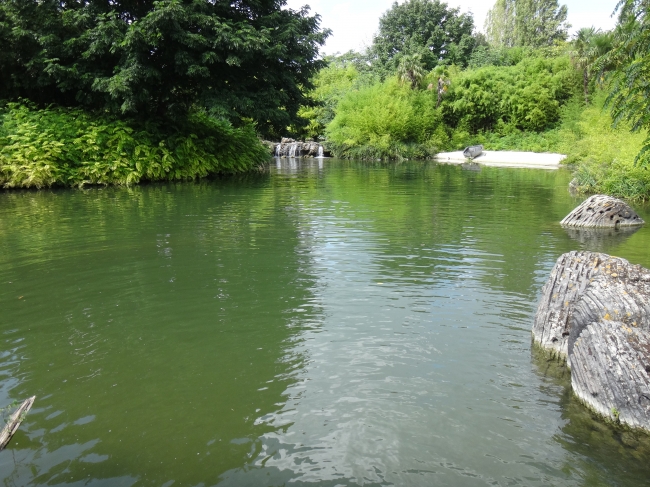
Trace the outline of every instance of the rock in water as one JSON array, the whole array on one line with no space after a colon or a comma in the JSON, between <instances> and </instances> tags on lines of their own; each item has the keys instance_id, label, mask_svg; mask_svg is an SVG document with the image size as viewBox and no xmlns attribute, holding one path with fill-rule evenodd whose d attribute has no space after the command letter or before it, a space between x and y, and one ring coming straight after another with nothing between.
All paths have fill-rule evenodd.
<instances>
[{"instance_id":1,"label":"rock in water","mask_svg":"<svg viewBox=\"0 0 650 487\"><path fill-rule=\"evenodd\" d=\"M571 307L568 323L569 334L567 348L568 357L570 361L573 348L583 330L593 322L619 322L629 327L650 332L650 271L638 265L633 265L624 259L610 257L603 254L597 254L608 258L603 260L599 272L593 275L588 285Z\"/></svg>"},{"instance_id":2,"label":"rock in water","mask_svg":"<svg viewBox=\"0 0 650 487\"><path fill-rule=\"evenodd\" d=\"M644 222L628 204L619 199L604 195L593 195L576 208L561 221L561 225L566 226L593 227L605 228L610 227L618 228L619 227L644 225Z\"/></svg>"},{"instance_id":3,"label":"rock in water","mask_svg":"<svg viewBox=\"0 0 650 487\"><path fill-rule=\"evenodd\" d=\"M624 259L593 252L571 252L559 258L543 291L533 327L533 335L536 342L562 357L566 357L571 368L572 386L577 397L600 414L630 426L650 431L650 271L638 265L633 265Z\"/></svg>"},{"instance_id":4,"label":"rock in water","mask_svg":"<svg viewBox=\"0 0 650 487\"><path fill-rule=\"evenodd\" d=\"M601 265L608 266L612 265L611 259L617 259L598 253L573 251L561 256L556 263L547 282L542 289L542 296L536 313L532 331L534 340L543 347L562 359L568 359L569 316L576 301L581 297L592 277L600 272Z\"/></svg>"},{"instance_id":5,"label":"rock in water","mask_svg":"<svg viewBox=\"0 0 650 487\"><path fill-rule=\"evenodd\" d=\"M650 430L650 362L650 336L647 332L618 321L599 320L586 325L574 345L571 355L571 378L573 391L585 404L603 416L635 428Z\"/></svg>"}]
</instances>

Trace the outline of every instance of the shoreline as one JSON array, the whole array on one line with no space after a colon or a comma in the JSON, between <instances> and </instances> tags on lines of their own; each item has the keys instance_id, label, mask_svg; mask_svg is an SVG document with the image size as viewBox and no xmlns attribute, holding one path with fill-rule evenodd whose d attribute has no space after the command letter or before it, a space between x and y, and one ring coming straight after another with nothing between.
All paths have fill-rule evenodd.
<instances>
[{"instance_id":1,"label":"shoreline","mask_svg":"<svg viewBox=\"0 0 650 487\"><path fill-rule=\"evenodd\" d=\"M487 166L529 168L558 169L561 165L561 161L567 157L566 155L554 153L543 153L512 151L485 151L479 156L472 160L465 157L462 151L456 151L454 152L444 152L436 154L433 159L437 162L451 164L464 164L470 162Z\"/></svg>"}]
</instances>

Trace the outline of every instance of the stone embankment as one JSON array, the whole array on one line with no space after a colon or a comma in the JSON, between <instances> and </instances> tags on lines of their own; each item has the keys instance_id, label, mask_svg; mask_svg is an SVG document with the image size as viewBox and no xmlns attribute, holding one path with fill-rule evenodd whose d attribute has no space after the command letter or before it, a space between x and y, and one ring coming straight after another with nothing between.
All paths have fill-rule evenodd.
<instances>
[{"instance_id":1,"label":"stone embankment","mask_svg":"<svg viewBox=\"0 0 650 487\"><path fill-rule=\"evenodd\" d=\"M542 292L532 331L534 341L558 357L566 360L571 372L572 387L577 397L590 408L614 422L650 431L650 270L631 264L627 260L596 252L574 251L563 255L558 259ZM621 214L632 209L620 207ZM599 207L594 214L601 215Z\"/></svg>"}]
</instances>

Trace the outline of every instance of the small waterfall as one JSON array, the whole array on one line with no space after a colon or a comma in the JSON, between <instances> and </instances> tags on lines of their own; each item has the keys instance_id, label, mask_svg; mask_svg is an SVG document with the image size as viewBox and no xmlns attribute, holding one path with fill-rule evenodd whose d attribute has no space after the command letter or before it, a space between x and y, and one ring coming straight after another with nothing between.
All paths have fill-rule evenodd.
<instances>
[{"instance_id":1,"label":"small waterfall","mask_svg":"<svg viewBox=\"0 0 650 487\"><path fill-rule=\"evenodd\" d=\"M296 157L297 147L298 149L298 145L297 143L293 143L290 145L289 152L289 157L293 158Z\"/></svg>"},{"instance_id":2,"label":"small waterfall","mask_svg":"<svg viewBox=\"0 0 650 487\"><path fill-rule=\"evenodd\" d=\"M277 144L275 148L275 157L279 157L278 158L281 156L281 149L282 145L281 144Z\"/></svg>"},{"instance_id":3,"label":"small waterfall","mask_svg":"<svg viewBox=\"0 0 650 487\"><path fill-rule=\"evenodd\" d=\"M318 149L317 156L315 157L319 158L323 158L324 156L324 151L323 146L319 144Z\"/></svg>"}]
</instances>

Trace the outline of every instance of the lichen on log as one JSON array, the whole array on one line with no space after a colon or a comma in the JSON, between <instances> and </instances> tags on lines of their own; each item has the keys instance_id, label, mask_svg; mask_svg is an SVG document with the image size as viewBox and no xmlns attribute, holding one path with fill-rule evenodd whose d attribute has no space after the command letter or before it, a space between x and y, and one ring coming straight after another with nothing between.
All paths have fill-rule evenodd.
<instances>
[{"instance_id":1,"label":"lichen on log","mask_svg":"<svg viewBox=\"0 0 650 487\"><path fill-rule=\"evenodd\" d=\"M617 228L631 226L639 226L645 223L639 216L628 204L621 200L607 195L593 195L576 208L560 222L564 226L603 228Z\"/></svg>"}]
</instances>

